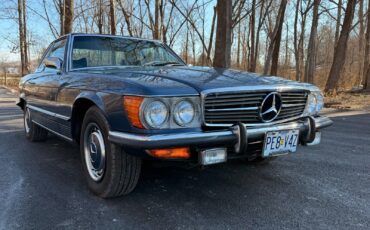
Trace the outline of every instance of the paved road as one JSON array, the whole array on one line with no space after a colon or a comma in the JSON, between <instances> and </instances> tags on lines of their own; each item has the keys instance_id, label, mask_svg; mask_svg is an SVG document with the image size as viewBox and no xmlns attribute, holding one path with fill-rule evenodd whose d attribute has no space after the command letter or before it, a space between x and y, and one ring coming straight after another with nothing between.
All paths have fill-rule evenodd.
<instances>
[{"instance_id":1,"label":"paved road","mask_svg":"<svg viewBox=\"0 0 370 230\"><path fill-rule=\"evenodd\" d=\"M95 197L86 188L82 173L78 148L53 136L44 143L30 143L24 137L21 111L14 105L15 98L0 88L0 229L48 229L52 228L113 229L152 229L156 228L165 229L306 229L370 229L370 114L355 115L341 114L334 118L335 125L323 132L324 140L322 145L308 148L300 148L298 154L282 157L266 165L250 165L243 162L231 162L202 170L196 169L163 168L145 167L138 186L132 194L123 198L105 200Z\"/></svg>"}]
</instances>

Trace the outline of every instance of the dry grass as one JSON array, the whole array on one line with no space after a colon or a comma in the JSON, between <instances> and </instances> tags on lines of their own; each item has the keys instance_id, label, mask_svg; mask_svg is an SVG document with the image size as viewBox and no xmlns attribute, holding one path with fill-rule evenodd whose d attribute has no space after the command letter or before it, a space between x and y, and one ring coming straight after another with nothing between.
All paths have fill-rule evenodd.
<instances>
[{"instance_id":1,"label":"dry grass","mask_svg":"<svg viewBox=\"0 0 370 230\"><path fill-rule=\"evenodd\" d=\"M340 93L335 96L329 96L325 98L325 107L340 110L369 110L370 112L370 92L342 92L344 93Z\"/></svg>"}]
</instances>

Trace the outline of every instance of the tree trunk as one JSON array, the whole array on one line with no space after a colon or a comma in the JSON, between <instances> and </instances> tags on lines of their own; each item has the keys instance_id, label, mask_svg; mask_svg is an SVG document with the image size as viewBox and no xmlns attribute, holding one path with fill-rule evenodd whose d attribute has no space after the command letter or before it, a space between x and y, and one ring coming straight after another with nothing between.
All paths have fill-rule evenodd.
<instances>
[{"instance_id":1,"label":"tree trunk","mask_svg":"<svg viewBox=\"0 0 370 230\"><path fill-rule=\"evenodd\" d=\"M133 36L133 32L132 29L130 16L126 10L124 4L123 6L122 0L117 0L118 3L120 7L125 20L128 32L130 36Z\"/></svg>"},{"instance_id":2,"label":"tree trunk","mask_svg":"<svg viewBox=\"0 0 370 230\"><path fill-rule=\"evenodd\" d=\"M290 24L286 23L286 32L285 47L285 57L284 64L285 68L288 68L290 62L289 47L289 43L288 45L289 39L289 25Z\"/></svg>"},{"instance_id":3,"label":"tree trunk","mask_svg":"<svg viewBox=\"0 0 370 230\"><path fill-rule=\"evenodd\" d=\"M335 35L335 39L334 44L336 45L337 42L339 37L339 32L341 23L342 9L342 0L338 0L337 17L336 26Z\"/></svg>"},{"instance_id":4,"label":"tree trunk","mask_svg":"<svg viewBox=\"0 0 370 230\"><path fill-rule=\"evenodd\" d=\"M274 26L278 28L277 29L273 40L273 47L271 61L271 67L270 74L273 75L277 75L278 62L279 58L280 45L281 39L282 29L284 21L285 11L287 3L287 0L282 0L280 5L279 10L277 21L277 24Z\"/></svg>"},{"instance_id":5,"label":"tree trunk","mask_svg":"<svg viewBox=\"0 0 370 230\"><path fill-rule=\"evenodd\" d=\"M26 0L23 0L23 29L24 43L23 41L24 47L24 58L25 64L24 62L25 70L25 74L28 74L29 72L29 52L28 45L27 34L26 11Z\"/></svg>"},{"instance_id":6,"label":"tree trunk","mask_svg":"<svg viewBox=\"0 0 370 230\"><path fill-rule=\"evenodd\" d=\"M99 0L99 1L98 5L99 3L98 16L98 28L99 34L103 34L103 13L102 0Z\"/></svg>"},{"instance_id":7,"label":"tree trunk","mask_svg":"<svg viewBox=\"0 0 370 230\"><path fill-rule=\"evenodd\" d=\"M65 9L65 1L63 0L58 0L59 15L60 17L59 16L60 24L60 35L64 35L65 34L64 31L64 19L65 11L64 13Z\"/></svg>"},{"instance_id":8,"label":"tree trunk","mask_svg":"<svg viewBox=\"0 0 370 230\"><path fill-rule=\"evenodd\" d=\"M364 56L364 49L363 45L365 32L364 31L363 9L364 5L364 0L359 0L359 15L358 13L359 21L359 56L358 54L359 59L358 61L359 65L358 69L359 73L358 75L359 77L357 81L356 82L357 84L361 84L363 69L364 68L363 63L361 60L362 58L366 58Z\"/></svg>"},{"instance_id":9,"label":"tree trunk","mask_svg":"<svg viewBox=\"0 0 370 230\"><path fill-rule=\"evenodd\" d=\"M345 15L343 24L342 29L335 48L333 62L330 71L327 83L326 82L325 92L330 93L334 93L337 86L338 81L339 81L342 70L345 63L349 35L351 28L355 9L356 1L355 0L351 1L348 1L347 6L345 11Z\"/></svg>"},{"instance_id":10,"label":"tree trunk","mask_svg":"<svg viewBox=\"0 0 370 230\"><path fill-rule=\"evenodd\" d=\"M24 62L25 64L24 57L24 50L23 52L24 47L23 43L24 41L23 28L23 7L22 0L18 0L18 15L19 33L19 48L21 60L21 74L23 77L24 73Z\"/></svg>"},{"instance_id":11,"label":"tree trunk","mask_svg":"<svg viewBox=\"0 0 370 230\"><path fill-rule=\"evenodd\" d=\"M255 56L255 26L256 8L256 0L253 0L252 3L251 13L250 22L250 46L249 58L248 67L248 71L255 71L255 61L256 63ZM262 15L259 16L262 17Z\"/></svg>"},{"instance_id":12,"label":"tree trunk","mask_svg":"<svg viewBox=\"0 0 370 230\"><path fill-rule=\"evenodd\" d=\"M115 2L114 0L110 0L110 22L111 34L114 35L116 34L116 24L115 7Z\"/></svg>"},{"instance_id":13,"label":"tree trunk","mask_svg":"<svg viewBox=\"0 0 370 230\"><path fill-rule=\"evenodd\" d=\"M74 13L74 0L65 0L65 12L64 29L64 33L67 34L72 32L73 23Z\"/></svg>"},{"instance_id":14,"label":"tree trunk","mask_svg":"<svg viewBox=\"0 0 370 230\"><path fill-rule=\"evenodd\" d=\"M311 28L311 32L309 40L307 55L307 60L305 70L305 81L311 83L313 83L315 69L316 63L316 49L317 31L319 16L319 12L318 14L319 7L321 0L314 0L313 11L313 15Z\"/></svg>"},{"instance_id":15,"label":"tree trunk","mask_svg":"<svg viewBox=\"0 0 370 230\"><path fill-rule=\"evenodd\" d=\"M300 81L301 70L300 67L300 56L298 44L298 17L300 6L301 1L297 1L296 4L295 10L294 27L294 42L293 40L294 46L295 65L296 77L296 81Z\"/></svg>"},{"instance_id":16,"label":"tree trunk","mask_svg":"<svg viewBox=\"0 0 370 230\"><path fill-rule=\"evenodd\" d=\"M21 59L21 74L22 76L28 73L28 64L27 45L27 41L26 36L27 36L25 24L25 0L18 0L18 13L19 33L19 47Z\"/></svg>"},{"instance_id":17,"label":"tree trunk","mask_svg":"<svg viewBox=\"0 0 370 230\"><path fill-rule=\"evenodd\" d=\"M237 37L238 35L237 44L237 53L236 62L237 68L240 68L240 50L241 46L240 48L241 44L241 23L239 23L238 26L238 33Z\"/></svg>"},{"instance_id":18,"label":"tree trunk","mask_svg":"<svg viewBox=\"0 0 370 230\"><path fill-rule=\"evenodd\" d=\"M215 46L214 61L213 66L220 68L226 68L230 67L232 35L232 1L228 0L218 0L217 7L217 13L218 15L217 20L216 41Z\"/></svg>"},{"instance_id":19,"label":"tree trunk","mask_svg":"<svg viewBox=\"0 0 370 230\"><path fill-rule=\"evenodd\" d=\"M366 40L365 49L364 62L363 67L364 65L363 77L363 81L364 89L366 90L370 90L370 56L369 58L370 54L370 15L368 12L367 16L367 20L366 37L365 42ZM370 1L368 1L368 9L370 9Z\"/></svg>"},{"instance_id":20,"label":"tree trunk","mask_svg":"<svg viewBox=\"0 0 370 230\"><path fill-rule=\"evenodd\" d=\"M213 44L214 29L215 27L217 12L217 7L214 7L214 13L213 15L211 29L210 36L207 52L207 59L208 65L211 65L212 64L211 57L210 57Z\"/></svg>"},{"instance_id":21,"label":"tree trunk","mask_svg":"<svg viewBox=\"0 0 370 230\"><path fill-rule=\"evenodd\" d=\"M161 0L155 0L155 17L154 26L153 39L160 39L160 24L159 26L160 22L160 14Z\"/></svg>"},{"instance_id":22,"label":"tree trunk","mask_svg":"<svg viewBox=\"0 0 370 230\"><path fill-rule=\"evenodd\" d=\"M259 17L259 21L257 29L256 34L259 35L261 29L264 23L270 7L273 1L271 1L265 6L265 2L267 1L262 1L260 8ZM259 52L259 42L260 36L256 36L255 47L253 62L250 70L248 71L255 72L256 72L257 63Z\"/></svg>"},{"instance_id":23,"label":"tree trunk","mask_svg":"<svg viewBox=\"0 0 370 230\"><path fill-rule=\"evenodd\" d=\"M186 26L187 25L186 35L185 46L185 61L188 65L189 64L188 55L189 57L188 53L189 37L189 27L187 22Z\"/></svg>"}]
</instances>

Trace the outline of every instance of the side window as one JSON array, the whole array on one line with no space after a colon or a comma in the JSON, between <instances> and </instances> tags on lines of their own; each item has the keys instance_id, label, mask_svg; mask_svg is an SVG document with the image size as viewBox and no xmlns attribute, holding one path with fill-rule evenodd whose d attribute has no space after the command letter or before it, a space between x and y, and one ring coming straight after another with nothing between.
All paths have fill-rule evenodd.
<instances>
[{"instance_id":1,"label":"side window","mask_svg":"<svg viewBox=\"0 0 370 230\"><path fill-rule=\"evenodd\" d=\"M45 56L40 65L36 70L36 72L40 72L47 71L49 70L54 71L54 69L46 68L43 62L44 59L50 57L56 57L63 61L64 63L64 54L66 42L68 40L64 39L54 43Z\"/></svg>"},{"instance_id":2,"label":"side window","mask_svg":"<svg viewBox=\"0 0 370 230\"><path fill-rule=\"evenodd\" d=\"M64 53L66 41L66 39L59 41L55 43L53 47L50 51L47 57L56 57L64 61Z\"/></svg>"}]
</instances>

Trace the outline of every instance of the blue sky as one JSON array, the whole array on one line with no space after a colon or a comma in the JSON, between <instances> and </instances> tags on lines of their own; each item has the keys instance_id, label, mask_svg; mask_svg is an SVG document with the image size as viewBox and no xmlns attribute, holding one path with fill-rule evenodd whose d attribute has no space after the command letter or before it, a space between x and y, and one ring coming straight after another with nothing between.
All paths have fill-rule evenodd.
<instances>
[{"instance_id":1,"label":"blue sky","mask_svg":"<svg viewBox=\"0 0 370 230\"><path fill-rule=\"evenodd\" d=\"M17 17L17 0L0 0L0 62L5 61L19 61L19 53L10 52L14 46L12 43L18 43L18 24L16 20L12 19L3 19L7 17ZM48 45L54 38L50 30L47 22L37 14L45 15L42 2L44 0L27 0L28 9L27 10L28 15L27 26L30 32L29 37L33 40L37 40L37 46L30 50L31 54L31 58L35 58L38 53L37 51L42 50L42 48L46 48ZM59 16L55 11L52 0L45 0L49 3L47 8L50 18L59 31ZM211 21L213 14L213 7L215 4L216 0L211 0L206 9L206 27L205 34L209 33ZM292 35L293 27L294 13L293 2L290 2L286 14L287 20L289 24L290 35ZM174 47L176 52L181 52L180 42L179 42ZM179 35L177 40L181 42L184 36ZM321 19L321 23L328 21L329 23L333 20L325 20ZM310 25L310 19L307 20L307 29ZM193 1L183 1L184 4L192 2ZM197 46L199 47L200 43L197 39ZM284 29L283 40L285 39L285 31ZM264 35L260 33L260 37L264 38ZM80 0L75 0L76 5Z\"/></svg>"},{"instance_id":2,"label":"blue sky","mask_svg":"<svg viewBox=\"0 0 370 230\"><path fill-rule=\"evenodd\" d=\"M2 42L0 44L0 62L5 61L19 61L19 54L11 51L14 46L13 42L18 42L18 26L17 19L3 19L8 17L12 18L17 17L17 0L0 0L0 38ZM50 30L47 22L37 14L45 15L43 7L42 0L27 0L27 27L30 33L29 35L31 38L36 40L40 43L38 47L30 50L31 54L31 58L35 58L37 54L37 50L47 47L50 42L55 39ZM59 15L55 11L52 0L46 0L49 4L47 9L50 17L55 27L59 30ZM216 0L212 0L206 10L210 10L209 15L213 15L213 6ZM79 1L75 0L75 4ZM206 34L207 32L209 29L206 29Z\"/></svg>"}]
</instances>

